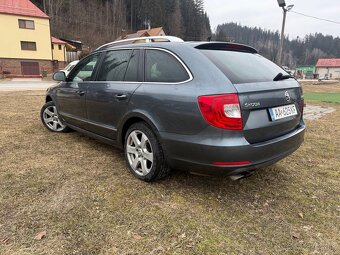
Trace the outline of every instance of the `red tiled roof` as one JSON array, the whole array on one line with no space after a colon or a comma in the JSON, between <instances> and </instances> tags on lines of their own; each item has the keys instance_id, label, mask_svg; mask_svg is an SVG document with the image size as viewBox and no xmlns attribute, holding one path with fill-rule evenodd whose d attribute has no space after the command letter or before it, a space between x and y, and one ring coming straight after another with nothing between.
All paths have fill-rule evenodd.
<instances>
[{"instance_id":1,"label":"red tiled roof","mask_svg":"<svg viewBox=\"0 0 340 255\"><path fill-rule=\"evenodd\" d=\"M158 36L161 31L162 31L163 27L156 27L158 28L153 28L148 30L148 29L144 30L140 30L137 32L146 32L151 36Z\"/></svg>"},{"instance_id":2,"label":"red tiled roof","mask_svg":"<svg viewBox=\"0 0 340 255\"><path fill-rule=\"evenodd\" d=\"M335 59L335 58L333 59L319 59L316 65L316 67L340 67L340 58Z\"/></svg>"},{"instance_id":3,"label":"red tiled roof","mask_svg":"<svg viewBox=\"0 0 340 255\"><path fill-rule=\"evenodd\" d=\"M52 41L52 43L59 44L65 44L67 43L57 38L53 37L51 37Z\"/></svg>"},{"instance_id":4,"label":"red tiled roof","mask_svg":"<svg viewBox=\"0 0 340 255\"><path fill-rule=\"evenodd\" d=\"M153 28L149 30L147 29L144 30L140 30L135 33L131 34L127 34L123 39L122 36L118 37L116 40L126 39L130 39L135 38L147 36L158 36L163 29L163 27L159 27L157 28Z\"/></svg>"},{"instance_id":5,"label":"red tiled roof","mask_svg":"<svg viewBox=\"0 0 340 255\"><path fill-rule=\"evenodd\" d=\"M28 16L33 17L48 18L48 16L36 6L31 2L28 0L0 0L0 13L13 14L13 15Z\"/></svg>"}]
</instances>

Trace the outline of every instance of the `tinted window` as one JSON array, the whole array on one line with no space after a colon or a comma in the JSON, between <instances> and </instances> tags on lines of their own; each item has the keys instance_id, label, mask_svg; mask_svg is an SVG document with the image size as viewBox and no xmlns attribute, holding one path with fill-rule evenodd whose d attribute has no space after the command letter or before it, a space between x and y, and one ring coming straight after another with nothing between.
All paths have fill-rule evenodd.
<instances>
[{"instance_id":1,"label":"tinted window","mask_svg":"<svg viewBox=\"0 0 340 255\"><path fill-rule=\"evenodd\" d=\"M201 50L201 52L207 56L228 78L232 83L237 84L257 82L266 82L273 81L274 77L279 73L287 74L284 70L272 62L258 54L232 51L206 50Z\"/></svg>"},{"instance_id":2,"label":"tinted window","mask_svg":"<svg viewBox=\"0 0 340 255\"><path fill-rule=\"evenodd\" d=\"M189 76L187 72L184 68L182 64L174 57L170 54L166 52L158 50L146 50L145 65L145 80L148 82L180 82L188 80Z\"/></svg>"},{"instance_id":3,"label":"tinted window","mask_svg":"<svg viewBox=\"0 0 340 255\"><path fill-rule=\"evenodd\" d=\"M133 54L132 55L125 75L125 79L123 80L128 81L137 82L138 80L138 72L139 54L139 50L134 50Z\"/></svg>"},{"instance_id":4,"label":"tinted window","mask_svg":"<svg viewBox=\"0 0 340 255\"><path fill-rule=\"evenodd\" d=\"M132 53L132 50L122 50L118 51L111 51L107 52L105 57L101 66L101 69L98 78L99 81L123 81L130 57Z\"/></svg>"},{"instance_id":5,"label":"tinted window","mask_svg":"<svg viewBox=\"0 0 340 255\"><path fill-rule=\"evenodd\" d=\"M79 82L93 80L93 78L92 76L99 58L99 56L97 55L92 55L81 62L75 71L71 74L70 79L71 80Z\"/></svg>"}]
</instances>

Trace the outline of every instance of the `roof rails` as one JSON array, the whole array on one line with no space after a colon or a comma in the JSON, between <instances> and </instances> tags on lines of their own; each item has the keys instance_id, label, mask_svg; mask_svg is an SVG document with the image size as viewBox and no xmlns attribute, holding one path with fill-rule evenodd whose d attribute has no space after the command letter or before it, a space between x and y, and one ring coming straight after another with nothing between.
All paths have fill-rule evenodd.
<instances>
[{"instance_id":1,"label":"roof rails","mask_svg":"<svg viewBox=\"0 0 340 255\"><path fill-rule=\"evenodd\" d=\"M115 41L105 44L97 48L96 51L102 49L109 48L107 47L119 46L129 44L141 43L156 42L185 42L180 38L172 36L150 36L148 37L140 37L127 39Z\"/></svg>"}]
</instances>

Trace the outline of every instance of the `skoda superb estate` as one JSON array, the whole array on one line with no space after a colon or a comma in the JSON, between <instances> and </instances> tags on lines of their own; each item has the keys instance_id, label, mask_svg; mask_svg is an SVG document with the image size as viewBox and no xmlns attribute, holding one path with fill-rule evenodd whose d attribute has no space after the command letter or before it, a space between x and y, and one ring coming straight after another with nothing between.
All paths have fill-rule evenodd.
<instances>
[{"instance_id":1,"label":"skoda superb estate","mask_svg":"<svg viewBox=\"0 0 340 255\"><path fill-rule=\"evenodd\" d=\"M165 42L150 42L135 44L121 42L104 45L79 62L67 76L62 72L55 73L53 78L61 83L48 89L45 104L41 110L41 119L46 128L54 132L65 132L71 129L82 132L101 141L120 147L124 150L128 167L132 174L141 180L150 181L164 177L173 169L181 169L198 173L225 173L232 176L243 176L259 168L273 164L298 149L304 138L305 124L303 120L303 111L304 103L302 90L298 82L280 67L258 54L255 49L245 45L217 42L184 42L178 39Z\"/></svg>"}]
</instances>

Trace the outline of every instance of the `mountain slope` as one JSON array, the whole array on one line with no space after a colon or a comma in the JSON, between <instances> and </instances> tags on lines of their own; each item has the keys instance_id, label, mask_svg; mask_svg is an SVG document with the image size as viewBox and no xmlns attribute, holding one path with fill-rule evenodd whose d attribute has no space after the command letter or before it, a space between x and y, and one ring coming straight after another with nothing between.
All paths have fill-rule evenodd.
<instances>
[{"instance_id":1,"label":"mountain slope","mask_svg":"<svg viewBox=\"0 0 340 255\"><path fill-rule=\"evenodd\" d=\"M315 65L319 58L340 58L340 37L326 36L319 33L315 34L308 35L304 38L298 38L291 40L285 37L283 59L283 64L294 68L298 65ZM250 45L258 49L261 54L273 61L276 60L279 47L280 35L278 31L275 32L255 27L242 26L235 23L225 23L217 27L217 31L214 39L231 41Z\"/></svg>"}]
</instances>

